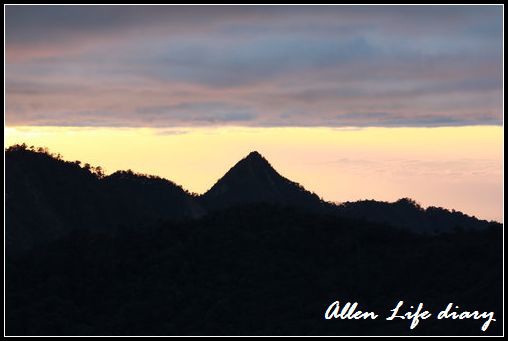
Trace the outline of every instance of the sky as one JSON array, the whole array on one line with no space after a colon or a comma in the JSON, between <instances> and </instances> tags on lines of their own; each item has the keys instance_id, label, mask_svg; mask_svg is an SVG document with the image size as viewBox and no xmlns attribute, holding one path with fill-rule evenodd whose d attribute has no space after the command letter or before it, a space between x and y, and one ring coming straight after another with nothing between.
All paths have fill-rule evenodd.
<instances>
[{"instance_id":1,"label":"sky","mask_svg":"<svg viewBox=\"0 0 508 341\"><path fill-rule=\"evenodd\" d=\"M240 158L252 150L260 150L281 173L331 201L366 199L393 200L408 196L425 205L436 205L457 209L486 218L502 220L503 66L503 7L497 6L9 6L5 9L5 95L6 145L19 142L46 146L67 158L93 162L110 172L127 168L167 177L192 191L203 193Z\"/></svg>"}]
</instances>

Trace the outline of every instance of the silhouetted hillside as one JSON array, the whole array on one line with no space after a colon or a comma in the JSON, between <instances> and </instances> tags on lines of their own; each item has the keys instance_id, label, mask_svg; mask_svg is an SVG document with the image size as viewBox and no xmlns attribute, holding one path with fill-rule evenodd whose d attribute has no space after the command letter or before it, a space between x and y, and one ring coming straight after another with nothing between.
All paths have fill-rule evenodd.
<instances>
[{"instance_id":1,"label":"silhouetted hillside","mask_svg":"<svg viewBox=\"0 0 508 341\"><path fill-rule=\"evenodd\" d=\"M126 223L142 223L155 218L159 220L182 219L196 218L204 214L204 210L197 201L194 196L190 195L180 187L169 181L160 177L141 175L128 171L117 171L109 176L102 178L101 182L106 195L110 197L112 205L111 209L119 215L124 215Z\"/></svg>"},{"instance_id":2,"label":"silhouetted hillside","mask_svg":"<svg viewBox=\"0 0 508 341\"><path fill-rule=\"evenodd\" d=\"M121 171L105 176L101 168L75 162L68 162L42 148L29 148L25 145L16 145L6 150L6 241L8 252L16 253L26 251L34 244L56 239L76 229L96 229L113 233L124 225L143 225L156 221L190 219L197 218L211 211L254 203L266 203L298 207L311 212L327 214L402 227L421 233L431 233L451 231L455 229L484 228L490 223L453 211L432 207L425 210L409 199L403 199L393 203L389 203L370 200L336 205L323 201L315 194L305 190L302 186L283 177L258 152L252 152L233 167L207 192L200 197L192 195L171 181L154 176L139 174L130 171Z\"/></svg>"},{"instance_id":3,"label":"silhouetted hillside","mask_svg":"<svg viewBox=\"0 0 508 341\"><path fill-rule=\"evenodd\" d=\"M170 181L151 176L136 174L131 171L119 172L105 177L100 167L94 168L87 164L83 165L78 161L74 162L63 161L59 155L49 154L48 150L30 148L20 145L9 148L5 153L6 169L6 251L16 253L26 251L36 243L42 243L59 238L75 230L84 229L98 230L104 232L113 232L118 226L145 223L168 219L182 219L198 217L203 214L203 210L193 196Z\"/></svg>"},{"instance_id":4,"label":"silhouetted hillside","mask_svg":"<svg viewBox=\"0 0 508 341\"><path fill-rule=\"evenodd\" d=\"M480 231L473 230L433 236L414 234L404 230L331 216L311 214L298 209L268 205L251 205L217 212L194 221L147 226L143 229L127 229L115 236L90 232L75 233L44 248L37 248L23 258L7 259L6 335L462 335L498 335L502 333L502 229L497 224ZM496 320L484 334L480 328L484 320L421 321L416 329L410 330L408 321L384 321L398 300L404 300L408 306L423 302L426 309L436 312L452 302L467 310L494 311ZM360 307L381 313L382 318L372 321L324 320L323 315L327 306L334 300L360 302Z\"/></svg>"},{"instance_id":5,"label":"silhouetted hillside","mask_svg":"<svg viewBox=\"0 0 508 341\"><path fill-rule=\"evenodd\" d=\"M310 208L316 208L322 206L322 202L318 196L305 190L302 186L285 178L275 171L267 160L257 152L254 151L235 165L208 191L202 197L203 201L208 209L217 209L252 203L269 203L290 206L298 206Z\"/></svg>"},{"instance_id":6,"label":"silhouetted hillside","mask_svg":"<svg viewBox=\"0 0 508 341\"><path fill-rule=\"evenodd\" d=\"M373 200L369 200L353 202L348 202L338 205L337 210L339 215L355 219L386 224L408 229L417 232L433 233L448 232L458 229L482 229L487 227L491 222L466 215L461 212L453 211L438 207L429 207L425 209L412 200L407 198L403 198L393 203L383 202Z\"/></svg>"},{"instance_id":7,"label":"silhouetted hillside","mask_svg":"<svg viewBox=\"0 0 508 341\"><path fill-rule=\"evenodd\" d=\"M42 149L36 150L25 149L21 146L15 146L7 150L5 154L6 212L6 251L10 252L28 249L36 243L43 243L60 237L75 229L85 228L96 229L98 221L103 225L110 223L107 208L107 202L100 187L100 179L89 166L82 168L78 162L67 162L49 154Z\"/></svg>"},{"instance_id":8,"label":"silhouetted hillside","mask_svg":"<svg viewBox=\"0 0 508 341\"><path fill-rule=\"evenodd\" d=\"M28 148L23 145L6 149L6 335L402 335L498 335L502 333L502 293L503 275L502 224L478 220L460 213L432 207L424 209L408 198L392 203L366 201L336 205L324 202L301 186L279 175L261 155L254 152L237 164L204 195L199 197L162 178L122 171L106 176L101 168L75 162L67 162L43 149ZM322 318L327 305L336 300L358 302L364 307L386 315L400 299L414 305L423 302L429 310L441 310L449 301L469 310L494 311L497 320L483 334L480 320L425 321L411 332L406 321L327 321Z\"/></svg>"}]
</instances>

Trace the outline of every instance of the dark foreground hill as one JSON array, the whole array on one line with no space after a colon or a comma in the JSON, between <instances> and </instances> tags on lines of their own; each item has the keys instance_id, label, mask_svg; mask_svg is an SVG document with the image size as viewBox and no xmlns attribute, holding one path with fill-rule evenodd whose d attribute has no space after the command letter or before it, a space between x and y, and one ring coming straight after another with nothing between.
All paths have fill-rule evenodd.
<instances>
[{"instance_id":1,"label":"dark foreground hill","mask_svg":"<svg viewBox=\"0 0 508 341\"><path fill-rule=\"evenodd\" d=\"M493 335L502 333L502 230L497 224L480 231L473 230L440 235L427 236L389 227L303 212L299 210L268 205L253 205L215 213L194 221L147 226L142 229L128 229L116 236L87 232L75 233L44 248L35 249L23 258L7 259L6 335L476 335ZM494 311L496 320L485 333L480 330L483 320L423 320L412 332L407 321L384 321L399 300L404 300L408 307L423 302L429 311L438 312L451 302L467 310ZM326 306L336 300L358 302L362 309L378 312L381 318L371 321L323 320Z\"/></svg>"},{"instance_id":2,"label":"dark foreground hill","mask_svg":"<svg viewBox=\"0 0 508 341\"><path fill-rule=\"evenodd\" d=\"M7 150L5 155L6 209L6 244L7 252L15 254L28 250L35 245L58 239L74 231L83 230L98 230L104 233L116 231L121 226L171 219L178 220L198 217L204 213L200 205L191 194L172 182L158 177L134 173L130 171L119 171L105 177L100 167L94 168L87 164L83 165L78 161L74 162L63 161L58 155L52 155L43 150L31 150L23 146L14 146Z\"/></svg>"},{"instance_id":3,"label":"dark foreground hill","mask_svg":"<svg viewBox=\"0 0 508 341\"><path fill-rule=\"evenodd\" d=\"M6 151L6 335L329 335L472 335L497 335L502 333L502 225L439 208L423 209L407 198L391 203L368 201L335 205L323 201L297 184L279 175L261 155L254 153L238 163L204 196L193 195L166 179L123 171L105 176L100 168L63 161L60 157L24 146L14 146ZM408 321L390 322L383 320L400 299L413 306L423 302L428 310L437 312L451 302L466 310L494 311L496 320L484 333L479 320L423 321L411 332ZM323 320L326 306L335 300L359 302L361 309L378 312L382 317L374 321Z\"/></svg>"}]
</instances>

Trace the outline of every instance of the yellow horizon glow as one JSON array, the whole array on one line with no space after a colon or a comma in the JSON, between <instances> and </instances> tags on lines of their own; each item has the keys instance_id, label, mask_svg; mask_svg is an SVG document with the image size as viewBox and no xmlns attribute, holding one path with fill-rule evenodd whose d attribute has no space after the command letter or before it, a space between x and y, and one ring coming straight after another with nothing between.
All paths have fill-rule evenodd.
<instances>
[{"instance_id":1,"label":"yellow horizon glow","mask_svg":"<svg viewBox=\"0 0 508 341\"><path fill-rule=\"evenodd\" d=\"M17 126L5 128L5 146L24 143L38 147L48 147L51 152L60 153L66 161L78 160L103 167L107 174L126 169L164 177L195 193L204 193L237 162L253 150L260 151L281 175L299 183L329 201L339 202L366 199L393 201L403 197L413 198L425 207L431 205L454 209L482 218L503 221L503 128L499 126L478 126L423 128L364 128L286 127L258 128L236 127L122 128Z\"/></svg>"}]
</instances>

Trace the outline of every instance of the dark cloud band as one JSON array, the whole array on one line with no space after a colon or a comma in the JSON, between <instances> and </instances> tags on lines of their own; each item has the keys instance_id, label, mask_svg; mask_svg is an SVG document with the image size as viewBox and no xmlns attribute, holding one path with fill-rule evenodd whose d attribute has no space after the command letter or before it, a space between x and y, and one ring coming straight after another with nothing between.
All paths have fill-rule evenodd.
<instances>
[{"instance_id":1,"label":"dark cloud band","mask_svg":"<svg viewBox=\"0 0 508 341\"><path fill-rule=\"evenodd\" d=\"M424 126L502 124L502 7L498 6L21 6L7 5L6 10L6 120L8 125L190 126L195 125L297 126Z\"/></svg>"}]
</instances>

